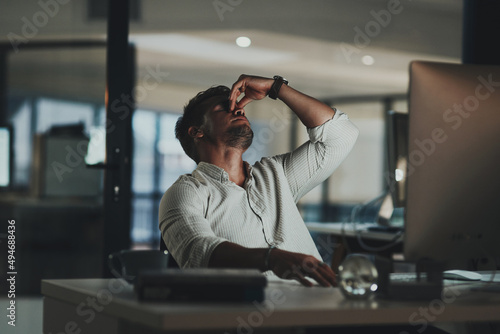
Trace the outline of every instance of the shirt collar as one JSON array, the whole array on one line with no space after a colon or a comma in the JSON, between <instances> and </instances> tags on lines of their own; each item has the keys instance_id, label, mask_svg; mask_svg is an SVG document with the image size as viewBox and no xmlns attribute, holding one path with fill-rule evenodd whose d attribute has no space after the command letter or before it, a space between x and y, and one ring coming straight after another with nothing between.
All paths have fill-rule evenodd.
<instances>
[{"instance_id":1,"label":"shirt collar","mask_svg":"<svg viewBox=\"0 0 500 334\"><path fill-rule=\"evenodd\" d=\"M210 163L204 162L200 162L195 170L197 170L222 183L228 182L229 178L228 173L222 168ZM251 182L252 177L251 176L252 166L248 162L244 161L244 165L247 171L247 178L246 183Z\"/></svg>"},{"instance_id":2,"label":"shirt collar","mask_svg":"<svg viewBox=\"0 0 500 334\"><path fill-rule=\"evenodd\" d=\"M229 181L229 178L227 173L224 169L213 164L212 164L205 162L200 162L197 167L196 169L214 179L224 183L225 182Z\"/></svg>"}]
</instances>

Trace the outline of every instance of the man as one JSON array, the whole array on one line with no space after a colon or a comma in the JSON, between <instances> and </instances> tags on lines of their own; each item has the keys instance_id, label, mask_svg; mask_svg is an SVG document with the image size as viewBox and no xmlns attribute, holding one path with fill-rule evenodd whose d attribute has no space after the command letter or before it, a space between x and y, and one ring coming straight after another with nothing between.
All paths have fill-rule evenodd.
<instances>
[{"instance_id":1,"label":"man","mask_svg":"<svg viewBox=\"0 0 500 334\"><path fill-rule=\"evenodd\" d=\"M274 274L281 278L294 279L306 286L313 285L307 276L323 286L335 286L335 274L322 260L296 206L296 202L305 194L330 176L351 150L358 135L358 130L349 120L346 115L290 87L282 77L267 78L243 75L233 85L231 89L223 86L213 87L200 93L187 104L176 126L176 135L186 152L198 165L192 174L181 176L165 193L160 204L159 223L163 239L174 258L182 268L197 267L256 268L267 274ZM252 166L242 160L242 155L252 143L253 134L243 108L250 102L263 99L268 95L285 103L308 129L310 140L292 152L285 154L263 159Z\"/></svg>"}]
</instances>

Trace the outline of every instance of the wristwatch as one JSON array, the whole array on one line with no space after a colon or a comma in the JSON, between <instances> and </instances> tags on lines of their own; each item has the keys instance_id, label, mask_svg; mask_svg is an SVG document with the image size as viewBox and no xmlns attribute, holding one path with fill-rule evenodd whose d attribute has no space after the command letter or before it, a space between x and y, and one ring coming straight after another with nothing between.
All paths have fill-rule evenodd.
<instances>
[{"instance_id":1,"label":"wristwatch","mask_svg":"<svg viewBox=\"0 0 500 334\"><path fill-rule=\"evenodd\" d=\"M269 91L268 96L272 99L276 100L278 96L279 91L283 84L288 85L288 80L280 76L276 75L274 77L273 76L274 82L270 90Z\"/></svg>"}]
</instances>

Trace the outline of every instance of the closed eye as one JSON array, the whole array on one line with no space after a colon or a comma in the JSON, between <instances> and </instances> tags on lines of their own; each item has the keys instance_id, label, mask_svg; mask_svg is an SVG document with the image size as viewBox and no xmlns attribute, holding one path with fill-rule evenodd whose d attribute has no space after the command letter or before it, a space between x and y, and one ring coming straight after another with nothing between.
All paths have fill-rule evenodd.
<instances>
[{"instance_id":1,"label":"closed eye","mask_svg":"<svg viewBox=\"0 0 500 334\"><path fill-rule=\"evenodd\" d=\"M214 112L224 112L229 113L229 100L222 102L216 105L214 109Z\"/></svg>"}]
</instances>

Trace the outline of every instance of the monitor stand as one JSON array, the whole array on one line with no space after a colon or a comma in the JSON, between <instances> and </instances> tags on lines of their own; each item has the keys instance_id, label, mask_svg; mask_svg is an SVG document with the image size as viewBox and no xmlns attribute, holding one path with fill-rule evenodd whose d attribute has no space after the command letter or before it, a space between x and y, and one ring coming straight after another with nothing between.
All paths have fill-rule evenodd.
<instances>
[{"instance_id":1,"label":"monitor stand","mask_svg":"<svg viewBox=\"0 0 500 334\"><path fill-rule=\"evenodd\" d=\"M379 210L378 215L378 219L377 221L379 225L384 226L389 226L394 210L394 208L391 194L389 192L384 198Z\"/></svg>"},{"instance_id":2,"label":"monitor stand","mask_svg":"<svg viewBox=\"0 0 500 334\"><path fill-rule=\"evenodd\" d=\"M368 231L376 232L393 233L398 233L404 230L403 216L403 212L404 208L395 208L393 204L393 200L391 194L387 193L383 199L382 203L379 209L376 225L368 227Z\"/></svg>"},{"instance_id":3,"label":"monitor stand","mask_svg":"<svg viewBox=\"0 0 500 334\"><path fill-rule=\"evenodd\" d=\"M436 298L440 298L443 287L443 275L444 263L427 259L414 263L416 270L412 273L408 273L411 279L398 280L393 278L391 274L394 264L392 261L389 266L387 260L384 262L379 260L377 268L379 272L380 288L378 296L382 298L390 299L409 300L431 300Z\"/></svg>"}]
</instances>

